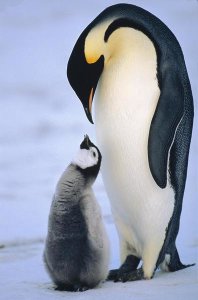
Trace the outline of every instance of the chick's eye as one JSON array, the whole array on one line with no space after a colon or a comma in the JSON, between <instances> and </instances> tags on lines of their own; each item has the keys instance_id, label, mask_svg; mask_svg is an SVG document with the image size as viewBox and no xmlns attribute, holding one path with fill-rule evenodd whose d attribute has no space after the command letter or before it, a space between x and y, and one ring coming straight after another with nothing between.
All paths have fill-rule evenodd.
<instances>
[{"instance_id":1,"label":"chick's eye","mask_svg":"<svg viewBox=\"0 0 198 300\"><path fill-rule=\"evenodd\" d=\"M94 150L93 153L93 157L96 157L96 154Z\"/></svg>"}]
</instances>

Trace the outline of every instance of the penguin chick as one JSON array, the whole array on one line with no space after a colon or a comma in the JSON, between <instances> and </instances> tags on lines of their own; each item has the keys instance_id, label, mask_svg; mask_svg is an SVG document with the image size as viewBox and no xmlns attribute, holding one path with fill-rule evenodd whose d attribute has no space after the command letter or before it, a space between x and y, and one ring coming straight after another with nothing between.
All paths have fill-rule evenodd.
<instances>
[{"instance_id":1,"label":"penguin chick","mask_svg":"<svg viewBox=\"0 0 198 300\"><path fill-rule=\"evenodd\" d=\"M86 135L75 158L63 173L57 184L55 192L51 206L48 224L48 232L45 245L44 256L44 261L48 272L51 278L56 285L58 290L77 291L84 291L88 289L93 288L102 281L106 279L108 273L109 253L109 243L103 223L100 208L96 200L92 189L92 185L97 177L100 167L102 158L99 149L92 143L87 135Z\"/></svg>"}]
</instances>

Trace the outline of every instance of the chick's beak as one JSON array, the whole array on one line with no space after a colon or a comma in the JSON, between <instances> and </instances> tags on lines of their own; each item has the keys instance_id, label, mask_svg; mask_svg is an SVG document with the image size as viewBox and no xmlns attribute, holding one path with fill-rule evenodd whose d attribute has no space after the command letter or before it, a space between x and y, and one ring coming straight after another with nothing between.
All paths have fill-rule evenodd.
<instances>
[{"instance_id":1,"label":"chick's beak","mask_svg":"<svg viewBox=\"0 0 198 300\"><path fill-rule=\"evenodd\" d=\"M81 149L85 149L89 150L90 144L91 143L88 135L86 134L84 137L84 139L80 146Z\"/></svg>"}]
</instances>

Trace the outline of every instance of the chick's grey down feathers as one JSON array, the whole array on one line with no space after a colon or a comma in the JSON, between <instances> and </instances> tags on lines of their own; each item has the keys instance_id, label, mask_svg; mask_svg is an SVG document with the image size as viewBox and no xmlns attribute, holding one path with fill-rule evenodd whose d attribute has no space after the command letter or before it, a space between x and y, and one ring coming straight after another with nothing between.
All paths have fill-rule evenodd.
<instances>
[{"instance_id":1,"label":"chick's grey down feathers","mask_svg":"<svg viewBox=\"0 0 198 300\"><path fill-rule=\"evenodd\" d=\"M49 218L48 231L44 255L45 264L50 276L59 289L74 291L77 290L85 290L95 286L107 276L108 264L106 254L106 239L103 240L104 232L100 212L93 194L91 186L95 178L87 176L86 171L81 170L77 165L70 164L63 174L58 182L51 206ZM92 213L96 215L91 216Z\"/></svg>"}]
</instances>

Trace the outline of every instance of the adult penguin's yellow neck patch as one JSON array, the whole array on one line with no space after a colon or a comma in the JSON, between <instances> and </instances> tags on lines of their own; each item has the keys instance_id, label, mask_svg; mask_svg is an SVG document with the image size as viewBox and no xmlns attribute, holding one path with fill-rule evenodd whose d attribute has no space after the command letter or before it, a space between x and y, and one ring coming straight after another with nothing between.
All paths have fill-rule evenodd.
<instances>
[{"instance_id":1,"label":"adult penguin's yellow neck patch","mask_svg":"<svg viewBox=\"0 0 198 300\"><path fill-rule=\"evenodd\" d=\"M87 36L85 40L85 44L84 48L85 56L87 63L91 64L96 62L100 57L102 55L106 56L105 55L106 45L104 39L105 32L108 27L112 21L113 20L109 20L105 22L98 25L91 30Z\"/></svg>"}]
</instances>

